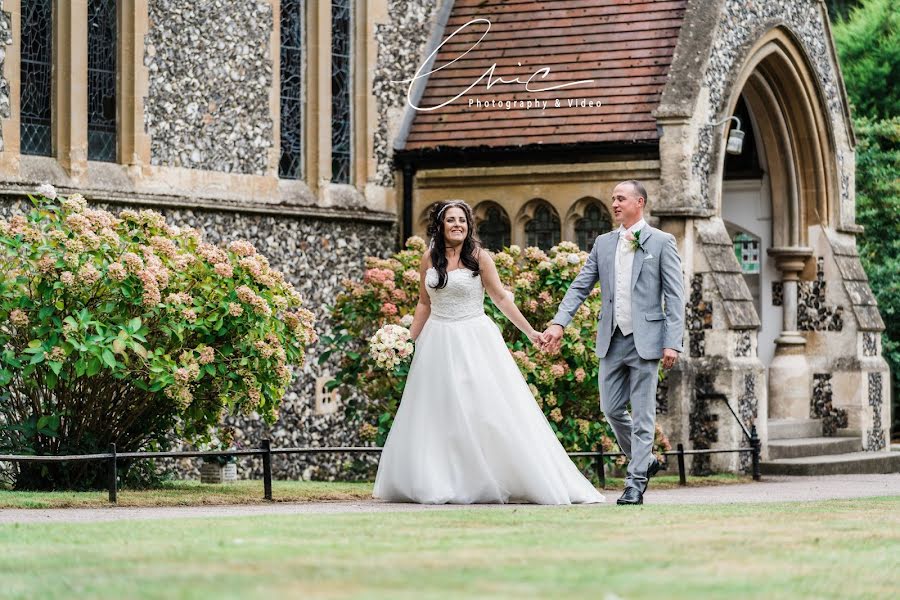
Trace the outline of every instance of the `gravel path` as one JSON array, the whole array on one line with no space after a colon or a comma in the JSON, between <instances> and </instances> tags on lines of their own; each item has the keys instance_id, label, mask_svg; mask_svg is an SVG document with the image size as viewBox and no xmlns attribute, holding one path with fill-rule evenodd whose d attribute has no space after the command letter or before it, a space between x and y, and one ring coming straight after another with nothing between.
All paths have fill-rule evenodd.
<instances>
[{"instance_id":1,"label":"gravel path","mask_svg":"<svg viewBox=\"0 0 900 600\"><path fill-rule=\"evenodd\" d=\"M52 509L0 509L0 523L30 523L83 522L152 519L223 517L269 515L306 515L352 513L378 513L447 510L467 510L475 508L506 510L523 505L438 505L394 504L372 501L291 503L278 503L251 505L129 508L124 507ZM652 486L644 499L647 506L667 504L719 504L777 502L801 502L831 499L844 499L880 496L900 496L900 473L881 475L844 475L821 477L767 477L764 481L756 483L673 489L654 491ZM614 509L618 491L610 490L605 493L606 504L580 505L581 510ZM556 507L542 507L550 511Z\"/></svg>"}]
</instances>

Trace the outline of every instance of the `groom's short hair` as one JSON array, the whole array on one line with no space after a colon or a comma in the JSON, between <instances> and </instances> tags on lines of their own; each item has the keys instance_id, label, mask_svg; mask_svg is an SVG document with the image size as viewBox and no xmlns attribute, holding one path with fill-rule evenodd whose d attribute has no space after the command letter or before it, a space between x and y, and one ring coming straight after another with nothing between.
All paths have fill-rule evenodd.
<instances>
[{"instance_id":1,"label":"groom's short hair","mask_svg":"<svg viewBox=\"0 0 900 600\"><path fill-rule=\"evenodd\" d=\"M646 190L643 184L636 180L628 180L622 183L630 184L633 188L637 195L644 198L646 206L648 199Z\"/></svg>"}]
</instances>

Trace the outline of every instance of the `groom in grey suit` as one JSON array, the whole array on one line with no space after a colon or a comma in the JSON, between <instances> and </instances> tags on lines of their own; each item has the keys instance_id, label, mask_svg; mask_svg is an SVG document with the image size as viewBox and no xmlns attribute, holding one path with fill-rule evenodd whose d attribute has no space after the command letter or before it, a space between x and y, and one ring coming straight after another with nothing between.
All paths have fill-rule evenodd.
<instances>
[{"instance_id":1,"label":"groom in grey suit","mask_svg":"<svg viewBox=\"0 0 900 600\"><path fill-rule=\"evenodd\" d=\"M544 348L550 350L558 349L566 325L599 280L604 301L599 316L595 351L600 359L600 385L601 407L616 436L620 448L629 458L625 491L617 504L642 504L648 481L659 469L659 463L651 453L655 430L657 372L660 359L665 369L671 368L682 350L684 302L683 276L674 236L647 225L643 218L647 195L643 185L634 180L621 183L613 190L612 205L615 219L620 228L597 237L586 263L570 286L551 324L543 334ZM630 416L626 407L630 400L632 411Z\"/></svg>"}]
</instances>

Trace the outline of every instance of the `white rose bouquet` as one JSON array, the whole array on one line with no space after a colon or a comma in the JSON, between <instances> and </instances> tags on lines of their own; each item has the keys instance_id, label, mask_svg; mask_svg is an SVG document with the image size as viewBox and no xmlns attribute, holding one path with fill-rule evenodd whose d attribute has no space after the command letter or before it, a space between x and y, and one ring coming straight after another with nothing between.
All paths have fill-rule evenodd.
<instances>
[{"instance_id":1,"label":"white rose bouquet","mask_svg":"<svg viewBox=\"0 0 900 600\"><path fill-rule=\"evenodd\" d=\"M385 324L369 339L369 352L379 368L386 370L391 370L402 363L410 359L414 349L409 329L400 325L392 324Z\"/></svg>"}]
</instances>

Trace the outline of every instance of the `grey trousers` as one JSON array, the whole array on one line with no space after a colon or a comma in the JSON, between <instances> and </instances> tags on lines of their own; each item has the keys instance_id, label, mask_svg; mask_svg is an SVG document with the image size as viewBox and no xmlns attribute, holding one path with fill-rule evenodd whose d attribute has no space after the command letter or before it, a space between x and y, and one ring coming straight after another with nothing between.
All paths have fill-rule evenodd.
<instances>
[{"instance_id":1,"label":"grey trousers","mask_svg":"<svg viewBox=\"0 0 900 600\"><path fill-rule=\"evenodd\" d=\"M640 357L636 350L632 334L625 336L618 327L614 325L614 331L606 357L599 360L599 380L601 407L616 436L619 447L628 457L626 487L634 487L643 492L647 485L647 469L651 460L652 446L655 434L656 394L659 359L647 360ZM632 415L626 410L630 400Z\"/></svg>"}]
</instances>

